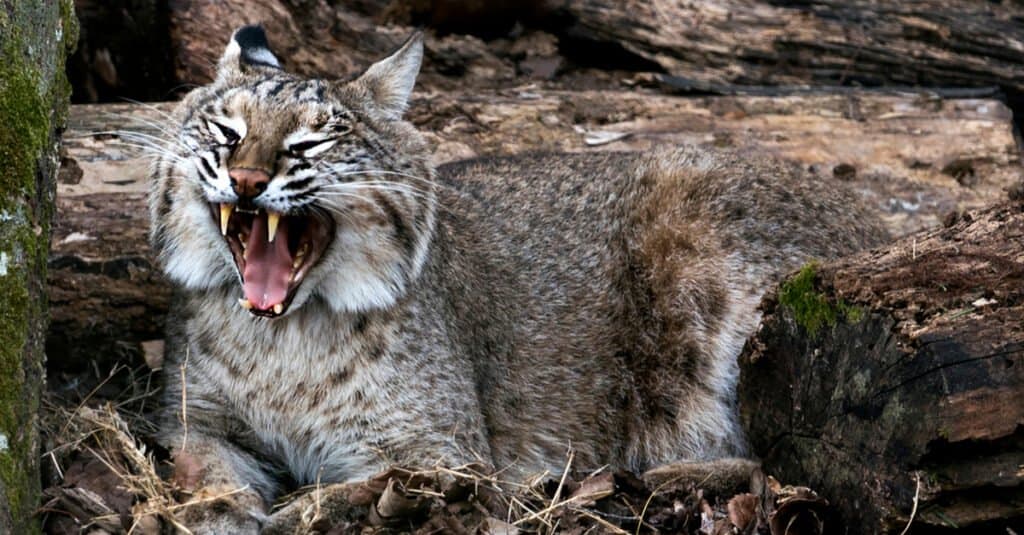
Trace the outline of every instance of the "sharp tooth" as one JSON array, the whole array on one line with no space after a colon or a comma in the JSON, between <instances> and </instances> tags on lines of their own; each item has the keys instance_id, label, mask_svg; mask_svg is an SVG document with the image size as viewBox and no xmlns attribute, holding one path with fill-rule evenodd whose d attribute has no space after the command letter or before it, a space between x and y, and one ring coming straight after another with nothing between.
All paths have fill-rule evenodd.
<instances>
[{"instance_id":1,"label":"sharp tooth","mask_svg":"<svg viewBox=\"0 0 1024 535\"><path fill-rule=\"evenodd\" d=\"M275 237L280 217L280 214L274 212L268 211L267 214L267 222L268 242L272 243Z\"/></svg>"},{"instance_id":2,"label":"sharp tooth","mask_svg":"<svg viewBox=\"0 0 1024 535\"><path fill-rule=\"evenodd\" d=\"M220 226L222 233L222 235L226 235L228 228L230 217L234 208L234 205L226 203L220 203Z\"/></svg>"},{"instance_id":3,"label":"sharp tooth","mask_svg":"<svg viewBox=\"0 0 1024 535\"><path fill-rule=\"evenodd\" d=\"M278 315L282 313L284 308L283 304L279 303L273 306L273 312Z\"/></svg>"},{"instance_id":4,"label":"sharp tooth","mask_svg":"<svg viewBox=\"0 0 1024 535\"><path fill-rule=\"evenodd\" d=\"M252 310L253 306L249 300L245 298L240 298L238 301L239 305L243 308L247 310Z\"/></svg>"}]
</instances>

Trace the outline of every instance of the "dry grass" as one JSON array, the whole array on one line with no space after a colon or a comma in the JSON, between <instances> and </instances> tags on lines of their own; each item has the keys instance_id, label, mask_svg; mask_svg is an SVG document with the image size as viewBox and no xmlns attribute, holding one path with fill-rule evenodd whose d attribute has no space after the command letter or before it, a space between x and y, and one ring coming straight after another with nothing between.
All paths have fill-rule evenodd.
<instances>
[{"instance_id":1,"label":"dry grass","mask_svg":"<svg viewBox=\"0 0 1024 535\"><path fill-rule=\"evenodd\" d=\"M454 467L437 466L423 470L393 468L363 483L339 485L316 484L283 497L270 516L269 533L314 533L339 532L390 533L597 533L632 534L659 532L688 533L725 533L718 528L729 525L726 495L717 500L706 497L701 481L684 482L671 480L652 486L630 474L601 469L590 473L575 473L571 450L558 480L542 473L524 482L508 481L502 471L486 471L479 464ZM148 379L138 381L145 386L122 393L129 402L86 405L92 395L75 407L48 404L43 428L52 448L43 455L60 482L46 489L43 508L44 530L51 533L87 532L95 527L111 534L124 533L146 535L173 531L189 533L179 520L184 509L222 500L245 488L217 495L184 493L165 479L169 470L166 451L148 447L145 438L155 430L144 411L151 390ZM759 526L767 526L766 511L757 512Z\"/></svg>"}]
</instances>

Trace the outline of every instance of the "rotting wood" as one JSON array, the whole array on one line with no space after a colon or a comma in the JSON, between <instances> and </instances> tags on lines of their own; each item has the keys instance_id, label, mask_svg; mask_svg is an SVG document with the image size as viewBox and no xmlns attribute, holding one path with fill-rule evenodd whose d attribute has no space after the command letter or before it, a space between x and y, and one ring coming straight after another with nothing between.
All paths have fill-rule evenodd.
<instances>
[{"instance_id":1,"label":"rotting wood","mask_svg":"<svg viewBox=\"0 0 1024 535\"><path fill-rule=\"evenodd\" d=\"M685 2L666 0L563 0L552 2L572 24L554 31L562 38L598 45L614 45L661 68L664 72L689 79L696 88L706 85L891 85L976 86L995 85L1019 91L1024 89L1024 31L1019 4L1012 2L978 2L967 0L923 0L911 2L880 2L869 0L808 0L784 2L765 0L700 0Z\"/></svg>"},{"instance_id":2,"label":"rotting wood","mask_svg":"<svg viewBox=\"0 0 1024 535\"><path fill-rule=\"evenodd\" d=\"M765 471L782 479L799 481L831 499L848 534L898 533L907 525L915 494L919 494L913 532L955 527L994 531L1011 522L1024 522L1024 385L1024 204L1012 202L949 219L947 227L909 236L886 247L822 265L805 267L764 301L762 326L741 355L740 405L742 421L755 453L763 459Z\"/></svg>"},{"instance_id":3,"label":"rotting wood","mask_svg":"<svg viewBox=\"0 0 1024 535\"><path fill-rule=\"evenodd\" d=\"M306 74L344 76L367 66L371 60L391 50L421 24L441 29L457 28L467 33L486 33L480 22L500 17L510 29L517 19L526 32L541 30L556 38L557 47L539 56L551 64L554 86L572 88L574 78L555 75L559 65L588 66L668 73L693 90L734 85L997 86L1016 92L1024 91L1024 24L1019 3L963 0L917 0L913 2L879 2L871 0L806 0L783 2L768 0L554 0L511 2L424 2L420 0L393 0L386 8L279 0L229 0L218 2L170 2L170 35L178 80L196 83L208 81L228 35L239 23L265 22L276 50L290 69ZM499 87L533 70L511 38L494 40L485 47L477 37L445 33L443 37L428 35L426 82L433 87Z\"/></svg>"}]
</instances>

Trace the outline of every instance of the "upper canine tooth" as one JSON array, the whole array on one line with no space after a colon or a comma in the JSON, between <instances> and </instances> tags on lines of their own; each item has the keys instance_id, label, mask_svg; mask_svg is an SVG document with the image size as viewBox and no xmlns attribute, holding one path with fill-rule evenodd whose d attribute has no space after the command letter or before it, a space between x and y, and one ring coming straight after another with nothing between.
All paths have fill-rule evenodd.
<instances>
[{"instance_id":1,"label":"upper canine tooth","mask_svg":"<svg viewBox=\"0 0 1024 535\"><path fill-rule=\"evenodd\" d=\"M274 212L268 211L267 214L267 222L268 242L273 242L276 234L279 221L280 218L280 214Z\"/></svg>"},{"instance_id":2,"label":"upper canine tooth","mask_svg":"<svg viewBox=\"0 0 1024 535\"><path fill-rule=\"evenodd\" d=\"M220 203L220 226L222 233L222 235L226 235L228 228L230 217L234 208L234 205L226 203Z\"/></svg>"}]
</instances>

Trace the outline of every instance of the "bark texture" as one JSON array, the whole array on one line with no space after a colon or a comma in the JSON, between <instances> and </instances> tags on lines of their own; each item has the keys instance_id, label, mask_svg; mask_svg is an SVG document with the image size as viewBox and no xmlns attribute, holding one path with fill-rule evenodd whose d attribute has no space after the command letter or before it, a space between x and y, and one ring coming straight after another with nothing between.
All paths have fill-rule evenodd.
<instances>
[{"instance_id":1,"label":"bark texture","mask_svg":"<svg viewBox=\"0 0 1024 535\"><path fill-rule=\"evenodd\" d=\"M369 60L394 47L418 24L490 37L504 36L518 19L527 30L543 30L557 37L559 54L577 64L668 73L691 89L704 90L733 85L865 85L998 86L1016 91L1024 89L1024 24L1019 3L960 0L919 0L912 2L879 2L871 0L803 0L783 2L768 0L557 0L514 2L428 2L412 0L345 5L283 0L205 2L178 0L170 2L171 36L178 76L182 81L205 82L232 29L243 22L264 22L292 68L305 72L346 74L367 65ZM491 79L515 76L518 58L514 50L502 51L500 46L468 47L463 38L447 37L428 41L428 55L459 61L435 62L436 74L463 77L467 69L488 68Z\"/></svg>"},{"instance_id":2,"label":"bark texture","mask_svg":"<svg viewBox=\"0 0 1024 535\"><path fill-rule=\"evenodd\" d=\"M949 86L997 85L1018 90L1024 87L1024 60L1018 51L1024 46L1024 31L1019 4L952 0L922 0L911 2L879 2L871 0L802 0L782 2L769 0L701 0L685 2L670 0L564 0L554 3L573 23L561 32L567 38L618 46L672 74L692 80L695 89L711 85L775 85L798 84L825 85L888 85L895 84Z\"/></svg>"},{"instance_id":3,"label":"bark texture","mask_svg":"<svg viewBox=\"0 0 1024 535\"><path fill-rule=\"evenodd\" d=\"M70 1L28 2L0 0L0 140L0 161L4 162L4 171L0 175L0 533L31 533L39 530L33 519L40 493L38 413L44 370L44 342L46 331L46 267L53 207L59 135L63 128L70 94L63 70L68 49L75 41L77 28Z\"/></svg>"},{"instance_id":4,"label":"bark texture","mask_svg":"<svg viewBox=\"0 0 1024 535\"><path fill-rule=\"evenodd\" d=\"M763 325L741 356L740 404L742 420L756 453L763 458L766 471L784 480L800 481L830 498L847 533L899 533L908 522L917 498L914 533L930 528L975 528L978 533L1024 522L1024 385L1024 205L1014 202L949 219L947 227L910 236L884 248L819 266L808 265L765 300Z\"/></svg>"}]
</instances>

